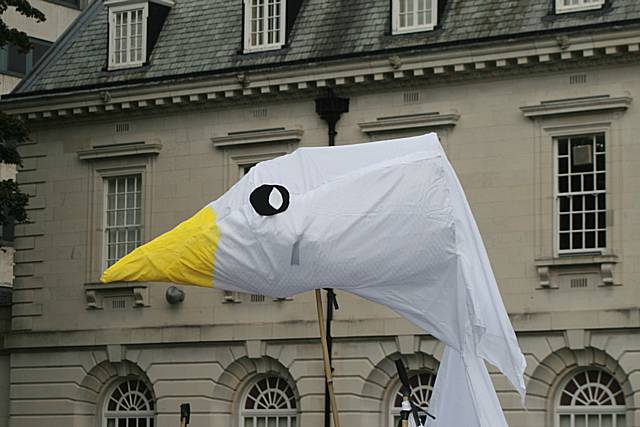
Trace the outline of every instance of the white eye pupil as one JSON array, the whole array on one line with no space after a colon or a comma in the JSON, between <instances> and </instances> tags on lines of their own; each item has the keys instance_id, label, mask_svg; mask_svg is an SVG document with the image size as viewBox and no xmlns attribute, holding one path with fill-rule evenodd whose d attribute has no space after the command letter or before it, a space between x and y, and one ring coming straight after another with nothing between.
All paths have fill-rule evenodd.
<instances>
[{"instance_id":1,"label":"white eye pupil","mask_svg":"<svg viewBox=\"0 0 640 427\"><path fill-rule=\"evenodd\" d=\"M272 188L272 189L269 196L269 203L275 210L280 209L283 204L284 201L280 192L276 188Z\"/></svg>"}]
</instances>

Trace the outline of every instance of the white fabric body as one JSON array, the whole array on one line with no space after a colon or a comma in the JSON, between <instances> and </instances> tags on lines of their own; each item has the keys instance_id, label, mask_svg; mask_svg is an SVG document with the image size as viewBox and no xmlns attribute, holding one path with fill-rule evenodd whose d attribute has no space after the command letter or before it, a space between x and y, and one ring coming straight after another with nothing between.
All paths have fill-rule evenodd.
<instances>
[{"instance_id":1,"label":"white fabric body","mask_svg":"<svg viewBox=\"0 0 640 427\"><path fill-rule=\"evenodd\" d=\"M438 418L427 423L428 427L500 427L506 423L484 361L488 361L504 373L524 399L525 390L523 378L525 362L501 299L483 243L460 184L435 134L417 137L347 146L298 149L292 154L258 164L230 190L210 205L216 213L221 236L215 256L214 285L220 289L283 297L314 289L330 287L343 290L387 306L447 345L438 374L430 411ZM248 201L251 191L263 184L282 185L290 192L290 205L286 211L272 216L259 216ZM271 194L272 204L276 209L283 203L279 194Z\"/></svg>"}]
</instances>

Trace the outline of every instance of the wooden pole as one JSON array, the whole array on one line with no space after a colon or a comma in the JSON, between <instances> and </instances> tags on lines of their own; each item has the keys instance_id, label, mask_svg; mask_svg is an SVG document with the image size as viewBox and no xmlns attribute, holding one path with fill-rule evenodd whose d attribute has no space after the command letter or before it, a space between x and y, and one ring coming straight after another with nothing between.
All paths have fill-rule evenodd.
<instances>
[{"instance_id":1,"label":"wooden pole","mask_svg":"<svg viewBox=\"0 0 640 427\"><path fill-rule=\"evenodd\" d=\"M325 376L331 402L331 406L333 417L334 427L340 427L334 390L331 368L329 358L329 354L326 337L321 292L320 288L315 290L317 310L319 324L324 366Z\"/></svg>"}]
</instances>

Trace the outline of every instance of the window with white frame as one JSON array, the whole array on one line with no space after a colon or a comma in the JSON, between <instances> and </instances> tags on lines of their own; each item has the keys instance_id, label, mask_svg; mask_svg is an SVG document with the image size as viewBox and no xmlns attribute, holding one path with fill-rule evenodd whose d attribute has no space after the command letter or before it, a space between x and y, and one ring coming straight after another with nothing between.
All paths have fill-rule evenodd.
<instances>
[{"instance_id":1,"label":"window with white frame","mask_svg":"<svg viewBox=\"0 0 640 427\"><path fill-rule=\"evenodd\" d=\"M589 10L598 9L602 7L605 1L606 0L556 0L556 12L561 13L573 12L585 10Z\"/></svg>"},{"instance_id":2,"label":"window with white frame","mask_svg":"<svg viewBox=\"0 0 640 427\"><path fill-rule=\"evenodd\" d=\"M587 369L572 376L565 382L557 399L556 406L555 423L556 427L626 427L626 422L625 414L626 410L624 393L618 381L605 371L598 369Z\"/></svg>"},{"instance_id":3,"label":"window with white frame","mask_svg":"<svg viewBox=\"0 0 640 427\"><path fill-rule=\"evenodd\" d=\"M437 0L392 0L392 29L394 34L408 33L413 32L428 31L433 30L437 22Z\"/></svg>"},{"instance_id":4,"label":"window with white frame","mask_svg":"<svg viewBox=\"0 0 640 427\"><path fill-rule=\"evenodd\" d=\"M279 49L284 45L286 16L286 0L244 0L244 8L245 22L244 29L245 35L244 48L247 52Z\"/></svg>"},{"instance_id":5,"label":"window with white frame","mask_svg":"<svg viewBox=\"0 0 640 427\"><path fill-rule=\"evenodd\" d=\"M606 246L607 231L606 226L606 181L605 136L604 132L594 134L560 137L556 138L556 186L557 249L559 253L601 252Z\"/></svg>"},{"instance_id":6,"label":"window with white frame","mask_svg":"<svg viewBox=\"0 0 640 427\"><path fill-rule=\"evenodd\" d=\"M291 385L284 379L275 375L271 375L259 379L251 385L247 391L242 402L240 413L240 427L294 427L298 426L298 414L295 394Z\"/></svg>"},{"instance_id":7,"label":"window with white frame","mask_svg":"<svg viewBox=\"0 0 640 427\"><path fill-rule=\"evenodd\" d=\"M436 375L430 372L421 372L410 376L409 381L412 389L411 400L422 409L426 410L429 406L430 401L435 383ZM389 427L397 427L399 424L403 398L399 384L396 390L392 395L393 402L390 406L389 423ZM427 414L420 410L420 416L423 426L426 422Z\"/></svg>"},{"instance_id":8,"label":"window with white frame","mask_svg":"<svg viewBox=\"0 0 640 427\"><path fill-rule=\"evenodd\" d=\"M122 6L115 6L109 7L109 69L127 68L131 67L140 66L146 61L148 2L139 4Z\"/></svg>"},{"instance_id":9,"label":"window with white frame","mask_svg":"<svg viewBox=\"0 0 640 427\"><path fill-rule=\"evenodd\" d=\"M154 427L155 421L154 399L150 389L143 381L131 378L116 384L107 397L104 407L103 414L103 427Z\"/></svg>"},{"instance_id":10,"label":"window with white frame","mask_svg":"<svg viewBox=\"0 0 640 427\"><path fill-rule=\"evenodd\" d=\"M106 177L104 181L105 189L105 229L105 236L104 268L108 267L140 245L142 241L142 177L140 173L130 175Z\"/></svg>"}]
</instances>

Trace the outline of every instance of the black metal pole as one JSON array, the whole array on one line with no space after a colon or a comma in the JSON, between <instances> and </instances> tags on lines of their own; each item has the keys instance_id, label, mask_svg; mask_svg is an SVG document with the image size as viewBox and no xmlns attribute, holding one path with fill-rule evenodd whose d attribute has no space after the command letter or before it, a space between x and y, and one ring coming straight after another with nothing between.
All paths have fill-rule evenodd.
<instances>
[{"instance_id":1,"label":"black metal pole","mask_svg":"<svg viewBox=\"0 0 640 427\"><path fill-rule=\"evenodd\" d=\"M316 106L316 111L322 119L326 121L328 126L328 146L335 146L335 138L337 134L336 125L342 114L349 111L349 99L337 97L330 88L326 97L320 97L315 100ZM333 289L327 288L327 295L326 330L326 338L329 355L329 359L330 369L333 370L332 361L332 342L331 325L333 317L333 311L338 309L335 293ZM330 427L331 423L331 419L330 415L331 407L328 385L325 380L325 394L324 427Z\"/></svg>"},{"instance_id":2,"label":"black metal pole","mask_svg":"<svg viewBox=\"0 0 640 427\"><path fill-rule=\"evenodd\" d=\"M327 288L327 303L326 326L326 337L329 356L329 362L331 370L333 371L332 360L332 342L331 327L333 316L333 312L335 301L335 291L331 288ZM331 406L328 385L325 381L325 415L324 420L325 427L330 427L331 421L330 412Z\"/></svg>"}]
</instances>

